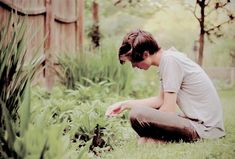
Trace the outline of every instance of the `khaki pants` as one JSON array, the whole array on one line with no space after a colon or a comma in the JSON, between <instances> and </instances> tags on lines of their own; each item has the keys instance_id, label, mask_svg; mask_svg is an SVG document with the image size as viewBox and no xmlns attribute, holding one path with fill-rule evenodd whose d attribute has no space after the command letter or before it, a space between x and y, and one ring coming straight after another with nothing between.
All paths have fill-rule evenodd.
<instances>
[{"instance_id":1,"label":"khaki pants","mask_svg":"<svg viewBox=\"0 0 235 159\"><path fill-rule=\"evenodd\" d=\"M164 141L177 142L182 141L186 142L190 142L195 141L200 138L197 133L193 126L191 125L190 120L191 119L184 118L180 116L176 113L162 112L156 109L148 107L135 107L137 108L133 108L130 112L130 121L133 128L138 134L141 137L146 137L160 140Z\"/></svg>"}]
</instances>

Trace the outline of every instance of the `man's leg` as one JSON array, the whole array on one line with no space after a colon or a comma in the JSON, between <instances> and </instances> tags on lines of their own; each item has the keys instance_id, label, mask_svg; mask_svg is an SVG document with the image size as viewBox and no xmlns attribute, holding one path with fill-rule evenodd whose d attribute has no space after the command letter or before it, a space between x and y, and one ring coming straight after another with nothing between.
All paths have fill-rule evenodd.
<instances>
[{"instance_id":1,"label":"man's leg","mask_svg":"<svg viewBox=\"0 0 235 159\"><path fill-rule=\"evenodd\" d=\"M175 141L177 142L182 140L186 142L190 142L199 139L199 137L197 133L191 124L190 125L189 119L183 118L177 115L176 113L162 112L153 108L147 107L135 107L137 108L133 108L130 112L130 121L133 128L138 134L141 137L151 138L164 141Z\"/></svg>"}]
</instances>

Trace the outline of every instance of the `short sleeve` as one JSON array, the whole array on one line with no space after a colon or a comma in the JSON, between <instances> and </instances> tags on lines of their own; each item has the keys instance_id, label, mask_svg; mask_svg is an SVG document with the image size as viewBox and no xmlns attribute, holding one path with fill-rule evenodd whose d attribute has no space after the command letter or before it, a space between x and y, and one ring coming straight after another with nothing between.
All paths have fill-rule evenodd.
<instances>
[{"instance_id":1,"label":"short sleeve","mask_svg":"<svg viewBox=\"0 0 235 159\"><path fill-rule=\"evenodd\" d=\"M165 56L163 60L162 58L162 64L161 68L160 73L161 86L164 92L173 92L178 93L179 90L181 86L183 81L184 73L182 65L178 60L171 56Z\"/></svg>"}]
</instances>

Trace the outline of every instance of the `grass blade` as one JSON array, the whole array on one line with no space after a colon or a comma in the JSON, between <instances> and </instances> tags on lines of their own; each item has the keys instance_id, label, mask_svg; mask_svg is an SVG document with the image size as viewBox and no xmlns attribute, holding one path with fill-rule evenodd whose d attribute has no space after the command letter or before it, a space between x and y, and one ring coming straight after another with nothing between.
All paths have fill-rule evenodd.
<instances>
[{"instance_id":1,"label":"grass blade","mask_svg":"<svg viewBox=\"0 0 235 159\"><path fill-rule=\"evenodd\" d=\"M20 129L20 134L23 135L25 134L23 133L27 130L29 121L30 119L30 84L29 79L26 84L24 95L23 101L21 105L19 110L20 116L20 122L21 120Z\"/></svg>"}]
</instances>

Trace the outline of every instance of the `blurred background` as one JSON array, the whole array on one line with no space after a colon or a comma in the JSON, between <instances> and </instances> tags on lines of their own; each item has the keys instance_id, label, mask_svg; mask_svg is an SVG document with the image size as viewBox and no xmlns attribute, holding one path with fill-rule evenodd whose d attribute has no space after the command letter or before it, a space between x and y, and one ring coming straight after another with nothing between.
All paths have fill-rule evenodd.
<instances>
[{"instance_id":1,"label":"blurred background","mask_svg":"<svg viewBox=\"0 0 235 159\"><path fill-rule=\"evenodd\" d=\"M202 6L197 0L178 0L174 1L156 0L112 0L108 1L90 0L69 0L65 1L61 0L50 0L46 1L42 0L33 1L27 0L0 0L1 25L6 24L11 10L15 10L19 15L28 19L28 27L27 32L31 38L29 42L29 52L36 46L44 43L39 52L46 57L44 73L40 77L46 86L50 89L54 82L55 76L53 72L57 69L60 62L58 62L58 56L64 54L70 55L73 54L79 54L79 52L94 52L101 48L105 48L109 50L110 54L117 54L120 45L123 37L127 32L136 29L143 29L152 33L160 45L166 49L171 47L175 47L186 54L193 60L200 64L214 80L226 81L230 85L234 84L235 73L233 68L235 65L235 48L234 43L235 39L234 14L235 2L228 0L219 1L215 0L207 1L202 0ZM32 52L27 54L32 57Z\"/></svg>"},{"instance_id":2,"label":"blurred background","mask_svg":"<svg viewBox=\"0 0 235 159\"><path fill-rule=\"evenodd\" d=\"M117 158L136 159L159 158L163 159L174 158L189 158L193 159L204 158L234 158L235 137L234 116L235 70L235 0L176 0L172 1L162 0L0 0L0 109L0 158L30 159L34 158L59 159ZM176 143L162 145L152 145L138 146L136 140L137 136L130 126L127 111L112 119L105 117L106 108L117 101L136 98L142 98L156 95L159 90L159 81L156 68L152 68L146 71L131 68L131 64L120 65L118 58L118 51L125 33L135 29L142 29L152 33L162 48L166 49L174 47L185 54L203 68L209 75L217 89L223 106L225 126L227 137L219 140L203 140L192 144Z\"/></svg>"}]
</instances>

